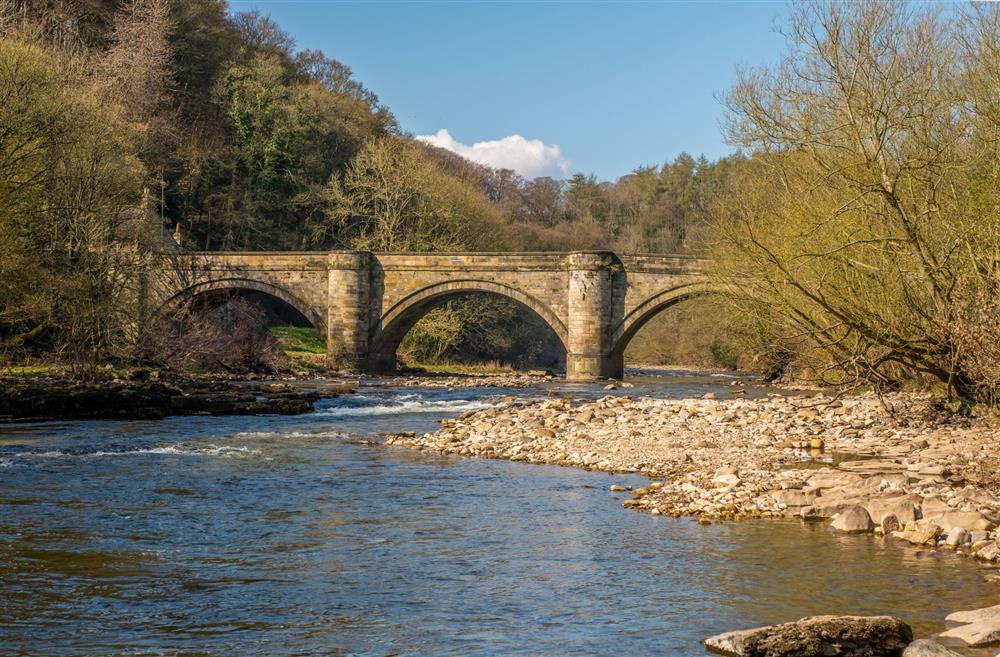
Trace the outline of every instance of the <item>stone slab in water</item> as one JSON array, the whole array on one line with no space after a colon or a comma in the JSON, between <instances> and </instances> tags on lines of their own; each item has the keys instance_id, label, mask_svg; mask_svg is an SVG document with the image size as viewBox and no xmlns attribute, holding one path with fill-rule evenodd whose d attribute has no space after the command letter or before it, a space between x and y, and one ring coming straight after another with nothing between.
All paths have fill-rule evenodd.
<instances>
[{"instance_id":1,"label":"stone slab in water","mask_svg":"<svg viewBox=\"0 0 1000 657\"><path fill-rule=\"evenodd\" d=\"M946 621L952 623L975 623L990 620L1000 619L1000 604L994 606L971 610L953 612L946 617Z\"/></svg>"},{"instance_id":2,"label":"stone slab in water","mask_svg":"<svg viewBox=\"0 0 1000 657\"><path fill-rule=\"evenodd\" d=\"M1000 617L962 625L943 632L938 636L947 639L954 639L969 647L982 647L1000 644Z\"/></svg>"},{"instance_id":3,"label":"stone slab in water","mask_svg":"<svg viewBox=\"0 0 1000 657\"><path fill-rule=\"evenodd\" d=\"M714 653L736 657L900 657L913 638L911 628L901 620L890 616L815 616L788 623L722 634L705 639L705 648Z\"/></svg>"}]
</instances>

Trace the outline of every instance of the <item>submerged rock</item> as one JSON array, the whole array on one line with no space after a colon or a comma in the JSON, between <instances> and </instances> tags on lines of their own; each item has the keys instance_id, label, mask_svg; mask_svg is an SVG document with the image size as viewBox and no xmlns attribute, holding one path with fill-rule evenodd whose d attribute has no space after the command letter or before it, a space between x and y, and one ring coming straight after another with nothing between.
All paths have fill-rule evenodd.
<instances>
[{"instance_id":1,"label":"submerged rock","mask_svg":"<svg viewBox=\"0 0 1000 657\"><path fill-rule=\"evenodd\" d=\"M705 640L705 646L710 652L737 657L899 657L913 639L911 628L901 620L888 616L813 616L793 622L718 635Z\"/></svg>"}]
</instances>

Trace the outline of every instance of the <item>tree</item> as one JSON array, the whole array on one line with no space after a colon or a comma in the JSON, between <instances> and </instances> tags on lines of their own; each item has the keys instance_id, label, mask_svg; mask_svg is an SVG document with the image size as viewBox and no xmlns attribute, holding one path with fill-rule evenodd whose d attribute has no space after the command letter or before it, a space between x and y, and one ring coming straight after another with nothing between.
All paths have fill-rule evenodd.
<instances>
[{"instance_id":1,"label":"tree","mask_svg":"<svg viewBox=\"0 0 1000 657\"><path fill-rule=\"evenodd\" d=\"M995 286L993 263L997 249L996 152L988 147L998 125L973 100L971 88L962 81L982 71L982 62L963 57L954 21L928 6L869 1L858 3L813 2L794 6L788 35L790 52L777 67L742 70L728 97L730 139L754 155L717 211L715 227L723 237L714 254L742 312L757 318L750 323L770 326L771 339L806 344L840 372L887 384L909 372L926 372L946 382L962 396L975 396L977 387L966 364L969 354L955 337L959 319L979 295ZM973 27L971 42L983 42Z\"/></svg>"},{"instance_id":2,"label":"tree","mask_svg":"<svg viewBox=\"0 0 1000 657\"><path fill-rule=\"evenodd\" d=\"M344 174L332 178L327 188L329 203L325 219L313 223L313 238L315 243L339 242L341 246L378 251L451 251L463 249L502 250L507 244L502 214L472 185L447 175L423 155L419 147L411 142L393 137L368 140Z\"/></svg>"},{"instance_id":3,"label":"tree","mask_svg":"<svg viewBox=\"0 0 1000 657\"><path fill-rule=\"evenodd\" d=\"M138 156L137 129L124 118L124 112L92 88L77 60L10 36L0 39L0 141L0 234L4 235L0 266L0 338L9 346L22 346L26 337L45 337L56 350L71 353L75 362L92 365L127 342L138 306L138 272L147 261L150 223L139 201L145 170Z\"/></svg>"}]
</instances>

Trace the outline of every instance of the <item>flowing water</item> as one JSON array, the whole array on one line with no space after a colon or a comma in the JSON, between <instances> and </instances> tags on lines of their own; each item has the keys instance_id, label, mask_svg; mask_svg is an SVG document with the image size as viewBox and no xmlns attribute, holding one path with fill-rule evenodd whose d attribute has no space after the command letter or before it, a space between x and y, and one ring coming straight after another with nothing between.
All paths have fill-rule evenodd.
<instances>
[{"instance_id":1,"label":"flowing water","mask_svg":"<svg viewBox=\"0 0 1000 657\"><path fill-rule=\"evenodd\" d=\"M313 414L294 417L173 418L157 422L79 422L0 426L0 655L159 655L163 656L388 655L424 656L591 655L702 655L700 640L714 633L821 613L897 613L924 634L941 630L946 612L995 602L999 585L985 582L983 569L967 559L918 551L867 537L835 537L822 526L785 522L722 523L709 526L622 510L610 483L639 484L642 478L527 464L430 455L379 444L378 432L433 429L439 419L498 402L500 395L543 395L546 391L363 388L357 394L321 402ZM729 390L718 379L670 377L623 392L679 396ZM595 386L561 386L563 392L592 397L606 393Z\"/></svg>"}]
</instances>

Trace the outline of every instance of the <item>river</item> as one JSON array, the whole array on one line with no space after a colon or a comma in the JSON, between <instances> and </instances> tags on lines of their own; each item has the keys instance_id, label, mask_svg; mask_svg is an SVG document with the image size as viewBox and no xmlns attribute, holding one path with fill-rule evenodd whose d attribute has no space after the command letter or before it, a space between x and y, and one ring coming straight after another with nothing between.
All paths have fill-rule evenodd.
<instances>
[{"instance_id":1,"label":"river","mask_svg":"<svg viewBox=\"0 0 1000 657\"><path fill-rule=\"evenodd\" d=\"M432 455L380 445L379 432L432 430L439 419L496 402L501 395L542 396L547 390L393 388L364 385L357 394L320 402L313 414L291 417L185 417L153 422L79 422L0 426L0 655L258 656L293 655L421 656L596 655L703 655L699 640L714 633L822 613L897 614L925 635L942 629L946 612L994 603L999 585L984 582L983 569L971 560L909 548L870 537L835 536L820 525L770 521L700 525L690 520L656 517L624 510L609 484L641 484L644 479L557 467ZM729 390L725 380L675 375L622 392L677 396ZM598 387L560 385L560 391L590 397L606 393Z\"/></svg>"}]
</instances>

